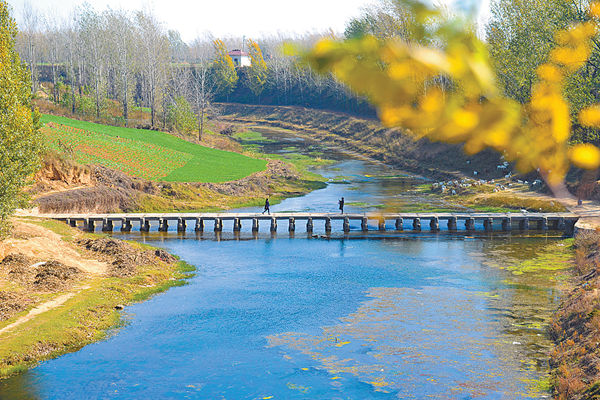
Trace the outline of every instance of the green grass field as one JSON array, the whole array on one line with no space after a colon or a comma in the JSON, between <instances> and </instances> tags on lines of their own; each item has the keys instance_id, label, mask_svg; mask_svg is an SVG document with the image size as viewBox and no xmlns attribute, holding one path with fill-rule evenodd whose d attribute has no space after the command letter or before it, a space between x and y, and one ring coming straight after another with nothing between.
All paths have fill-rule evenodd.
<instances>
[{"instance_id":1,"label":"green grass field","mask_svg":"<svg viewBox=\"0 0 600 400\"><path fill-rule=\"evenodd\" d=\"M265 169L267 164L265 160L251 158L236 153L217 150L194 144L165 133L146 130L109 126L43 114L42 121L45 125L43 132L47 137L49 147L59 151L72 148L74 159L83 164L101 164L124 172L130 175L156 181L187 182L224 182L236 180Z\"/></svg>"}]
</instances>

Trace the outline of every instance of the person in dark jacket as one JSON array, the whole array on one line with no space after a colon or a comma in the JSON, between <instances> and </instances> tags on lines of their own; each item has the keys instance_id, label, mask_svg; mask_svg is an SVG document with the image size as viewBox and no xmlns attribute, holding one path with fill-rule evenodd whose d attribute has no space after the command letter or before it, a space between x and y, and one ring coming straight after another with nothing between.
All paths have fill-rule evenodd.
<instances>
[{"instance_id":1,"label":"person in dark jacket","mask_svg":"<svg viewBox=\"0 0 600 400\"><path fill-rule=\"evenodd\" d=\"M339 208L342 214L344 213L344 205L345 201L343 196L339 201Z\"/></svg>"},{"instance_id":2,"label":"person in dark jacket","mask_svg":"<svg viewBox=\"0 0 600 400\"><path fill-rule=\"evenodd\" d=\"M270 203L268 197L265 201L264 209L262 213L263 215L267 211L270 216Z\"/></svg>"}]
</instances>

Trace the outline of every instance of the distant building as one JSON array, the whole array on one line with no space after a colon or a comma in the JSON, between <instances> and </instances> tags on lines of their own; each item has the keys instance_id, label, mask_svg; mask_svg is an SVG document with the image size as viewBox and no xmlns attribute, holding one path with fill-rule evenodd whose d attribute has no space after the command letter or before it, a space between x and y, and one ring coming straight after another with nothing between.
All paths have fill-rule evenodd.
<instances>
[{"instance_id":1,"label":"distant building","mask_svg":"<svg viewBox=\"0 0 600 400\"><path fill-rule=\"evenodd\" d=\"M232 58L233 62L236 67L240 67L251 66L251 59L248 53L238 49L236 49L229 52L229 56Z\"/></svg>"}]
</instances>

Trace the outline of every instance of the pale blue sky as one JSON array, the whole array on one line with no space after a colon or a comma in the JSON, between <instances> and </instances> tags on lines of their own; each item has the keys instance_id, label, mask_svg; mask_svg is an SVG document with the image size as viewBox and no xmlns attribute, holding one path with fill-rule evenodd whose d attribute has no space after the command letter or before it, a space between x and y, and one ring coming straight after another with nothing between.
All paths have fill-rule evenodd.
<instances>
[{"instance_id":1,"label":"pale blue sky","mask_svg":"<svg viewBox=\"0 0 600 400\"><path fill-rule=\"evenodd\" d=\"M185 41L190 41L206 32L210 32L217 37L242 36L257 38L266 35L273 35L279 32L288 33L322 32L331 29L336 32L343 32L346 22L351 18L360 14L361 8L373 4L374 0L248 0L87 0L99 11L107 7L137 10L144 8L152 9L161 21L165 23L166 28L178 30ZM33 7L46 13L65 18L75 6L81 4L84 0L29 0ZM484 14L489 0L441 0L441 2L466 6L480 4ZM18 23L25 0L7 0L13 8Z\"/></svg>"}]
</instances>

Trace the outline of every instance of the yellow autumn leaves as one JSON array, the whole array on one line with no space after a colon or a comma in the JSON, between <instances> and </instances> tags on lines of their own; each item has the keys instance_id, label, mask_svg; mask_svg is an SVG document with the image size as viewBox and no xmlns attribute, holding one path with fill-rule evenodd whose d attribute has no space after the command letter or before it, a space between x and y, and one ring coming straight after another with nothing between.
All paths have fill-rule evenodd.
<instances>
[{"instance_id":1,"label":"yellow autumn leaves","mask_svg":"<svg viewBox=\"0 0 600 400\"><path fill-rule=\"evenodd\" d=\"M589 58L592 50L591 41L597 34L600 15L600 2L591 3L590 14L594 22L586 22L556 34L557 47L550 54L549 61L537 70L539 81L534 85L530 103L523 105L501 95L498 90L486 47L470 29L449 22L430 24L432 16L437 12L413 1L405 1L425 30L434 30L434 36L439 39L434 47L399 39L382 41L370 36L341 42L328 39L320 41L304 58L317 71L325 74L332 73L357 93L366 96L378 110L381 121L388 127L401 127L414 136L449 143L464 143L465 151L472 154L489 147L500 152L524 173L537 168L550 184L556 184L563 180L571 163L586 170L600 167L600 150L591 144L568 145L571 134L571 115L568 103L562 96L565 77L581 68ZM583 110L579 116L579 122L585 126L600 128L600 104Z\"/></svg>"}]
</instances>

